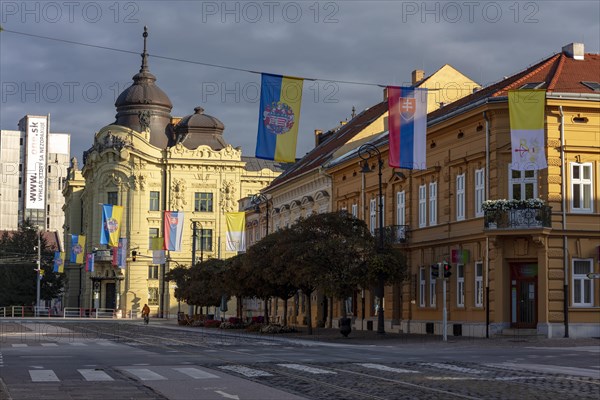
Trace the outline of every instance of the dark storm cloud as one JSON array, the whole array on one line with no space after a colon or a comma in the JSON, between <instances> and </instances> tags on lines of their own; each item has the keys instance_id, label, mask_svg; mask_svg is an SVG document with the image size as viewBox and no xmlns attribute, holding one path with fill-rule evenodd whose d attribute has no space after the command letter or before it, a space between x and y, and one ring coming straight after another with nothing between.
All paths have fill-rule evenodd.
<instances>
[{"instance_id":1,"label":"dark storm cloud","mask_svg":"<svg viewBox=\"0 0 600 400\"><path fill-rule=\"evenodd\" d=\"M575 41L584 41L587 52L599 52L599 4L593 1L448 2L353 1L349 2L274 2L110 1L40 2L2 1L0 23L6 29L134 51L130 54L80 46L18 35L8 32L0 33L0 80L2 87L0 122L2 129L15 129L18 120L25 114L51 114L52 131L72 133L72 155L77 157L92 144L94 132L114 121L116 96L131 83L131 78L140 68L143 26L148 25L150 33L148 48L150 54L260 71L305 77L386 84L409 84L411 70L419 68L430 74L447 62L479 83L488 84L514 73L560 50L563 45ZM198 104L225 123L225 139L235 146L242 146L245 155L253 155L256 137L260 75L150 57L150 69L158 78L157 84L168 94L174 105L172 116L189 115ZM354 105L358 112L382 100L382 88L320 81L305 81L297 156L305 154L314 144L313 129L330 129L349 117Z\"/></svg>"}]
</instances>

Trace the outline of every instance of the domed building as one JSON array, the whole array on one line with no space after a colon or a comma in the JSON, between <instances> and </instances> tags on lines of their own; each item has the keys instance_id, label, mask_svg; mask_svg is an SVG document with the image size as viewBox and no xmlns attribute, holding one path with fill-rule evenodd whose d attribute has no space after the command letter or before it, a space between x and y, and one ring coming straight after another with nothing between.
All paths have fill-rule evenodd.
<instances>
[{"instance_id":1,"label":"domed building","mask_svg":"<svg viewBox=\"0 0 600 400\"><path fill-rule=\"evenodd\" d=\"M193 225L197 235L195 261L211 257L226 258L237 254L226 250L226 212L238 211L238 201L258 192L282 172L282 164L243 156L240 148L234 147L223 138L225 126L220 120L205 113L203 108L195 107L194 113L179 119L171 116L172 104L166 93L157 86L155 77L149 70L146 46L148 33L145 27L141 69L133 78L133 84L122 92L116 101L116 120L95 133L93 145L84 153L82 166L73 158L63 192L65 199L65 252L71 252L71 235L86 235L85 253L94 253L94 271L87 271L84 265L66 262L67 279L65 307L117 310L122 315L138 312L146 302L157 315L174 315L179 308L171 287L164 279L164 274L171 268L181 264L190 265L192 261ZM123 205L121 236L127 240L127 262L124 268L113 267L112 249L100 244L102 204ZM181 251L167 251L166 261L161 264L152 262L151 238L163 236L163 220L165 211L183 211L185 219Z\"/></svg>"}]
</instances>

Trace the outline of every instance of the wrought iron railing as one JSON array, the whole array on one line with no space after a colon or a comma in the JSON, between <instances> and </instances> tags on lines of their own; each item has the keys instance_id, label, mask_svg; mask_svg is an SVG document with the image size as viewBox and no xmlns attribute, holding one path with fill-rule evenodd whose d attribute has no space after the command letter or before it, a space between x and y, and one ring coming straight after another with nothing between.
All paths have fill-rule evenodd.
<instances>
[{"instance_id":1,"label":"wrought iron railing","mask_svg":"<svg viewBox=\"0 0 600 400\"><path fill-rule=\"evenodd\" d=\"M486 229L531 229L547 227L551 227L551 207L547 206L539 208L523 208L504 210L486 210L484 214L484 225Z\"/></svg>"},{"instance_id":2,"label":"wrought iron railing","mask_svg":"<svg viewBox=\"0 0 600 400\"><path fill-rule=\"evenodd\" d=\"M406 243L408 238L408 225L393 225L389 226L385 226L383 229L384 242L390 244ZM374 237L377 238L379 237L379 228L375 229Z\"/></svg>"}]
</instances>

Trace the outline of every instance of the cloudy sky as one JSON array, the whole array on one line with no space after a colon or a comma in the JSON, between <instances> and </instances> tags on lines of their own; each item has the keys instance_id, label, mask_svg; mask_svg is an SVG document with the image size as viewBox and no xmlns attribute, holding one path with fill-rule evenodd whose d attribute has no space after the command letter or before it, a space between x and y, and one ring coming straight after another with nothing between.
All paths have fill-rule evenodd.
<instances>
[{"instance_id":1,"label":"cloudy sky","mask_svg":"<svg viewBox=\"0 0 600 400\"><path fill-rule=\"evenodd\" d=\"M115 1L27 2L2 0L0 4L0 23L6 31L0 33L0 80L1 84L0 125L1 129L15 129L19 119L26 114L51 114L51 131L71 133L71 155L79 157L92 144L94 132L114 121L116 96L128 86L140 66L143 25L149 28L148 46L150 69L173 103L172 116L189 115L197 105L225 123L225 139L234 146L242 146L244 155L255 155L260 75L246 71L266 72L317 79L305 82L297 157L303 156L314 144L313 129L328 130L349 117L353 106L360 111L382 100L382 89L377 86L343 83L347 81L369 84L408 84L412 69L423 69L428 76L447 62L482 85L493 83L561 50L563 45L573 42L584 42L586 52L598 53L600 48L600 3L596 1L462 1L453 2L371 1ZM124 50L120 52L18 34L23 33ZM213 67L201 64L220 65L231 69Z\"/></svg>"}]
</instances>

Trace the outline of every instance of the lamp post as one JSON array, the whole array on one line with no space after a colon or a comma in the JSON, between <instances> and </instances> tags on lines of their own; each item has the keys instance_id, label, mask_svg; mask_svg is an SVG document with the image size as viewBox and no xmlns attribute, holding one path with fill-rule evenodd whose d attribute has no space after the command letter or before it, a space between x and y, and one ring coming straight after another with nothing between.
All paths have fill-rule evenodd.
<instances>
[{"instance_id":1,"label":"lamp post","mask_svg":"<svg viewBox=\"0 0 600 400\"><path fill-rule=\"evenodd\" d=\"M370 143L366 143L359 147L358 152L359 157L363 160L362 173L368 173L372 171L369 165L369 160L375 157L377 158L378 166L378 188L379 192L378 211L379 230L378 241L378 251L382 252L384 245L383 218L382 174L383 163L379 149L374 145ZM378 315L377 334L385 334L384 321L383 297L384 295L384 284L383 277L380 272L378 279L377 293L378 292Z\"/></svg>"},{"instance_id":2,"label":"lamp post","mask_svg":"<svg viewBox=\"0 0 600 400\"><path fill-rule=\"evenodd\" d=\"M197 224L200 224L200 263L204 262L203 261L204 243L203 237L204 231L202 223L201 223L197 221L193 221L192 224L193 235L192 248L192 266L194 266L196 262L196 244L198 235L197 234Z\"/></svg>"},{"instance_id":3,"label":"lamp post","mask_svg":"<svg viewBox=\"0 0 600 400\"><path fill-rule=\"evenodd\" d=\"M252 204L255 205L255 210L260 216L260 204L264 202L266 206L266 234L265 236L269 234L269 206L268 199L264 194L260 193L259 193L252 196L251 201Z\"/></svg>"}]
</instances>

